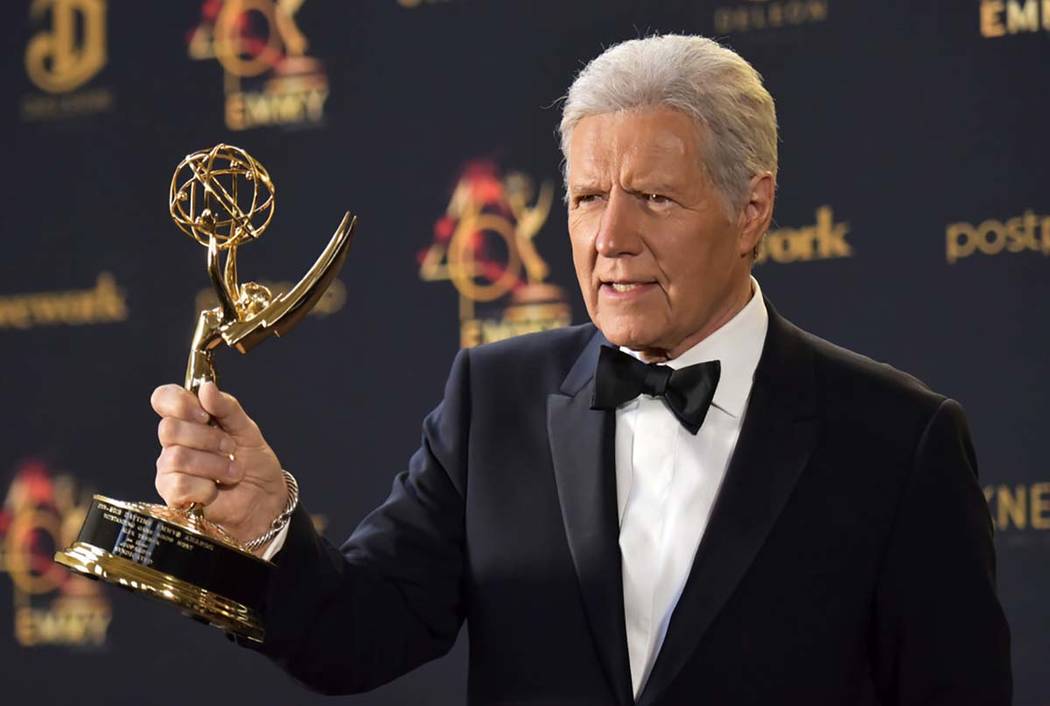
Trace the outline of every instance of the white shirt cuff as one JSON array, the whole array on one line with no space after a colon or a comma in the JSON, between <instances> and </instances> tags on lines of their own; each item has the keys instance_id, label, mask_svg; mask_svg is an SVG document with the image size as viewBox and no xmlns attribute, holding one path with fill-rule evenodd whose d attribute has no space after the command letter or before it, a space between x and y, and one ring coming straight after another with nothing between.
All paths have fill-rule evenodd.
<instances>
[{"instance_id":1,"label":"white shirt cuff","mask_svg":"<svg viewBox=\"0 0 1050 706\"><path fill-rule=\"evenodd\" d=\"M279 551L283 546L289 530L290 523L289 521L274 538L267 547L263 553L261 558L268 561L272 559Z\"/></svg>"}]
</instances>

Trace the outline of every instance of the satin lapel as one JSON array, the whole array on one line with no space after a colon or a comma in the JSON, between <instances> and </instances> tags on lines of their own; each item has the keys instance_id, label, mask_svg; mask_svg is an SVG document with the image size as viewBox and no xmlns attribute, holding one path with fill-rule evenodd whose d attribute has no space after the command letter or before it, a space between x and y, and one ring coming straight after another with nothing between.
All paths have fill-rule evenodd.
<instances>
[{"instance_id":1,"label":"satin lapel","mask_svg":"<svg viewBox=\"0 0 1050 706\"><path fill-rule=\"evenodd\" d=\"M548 396L547 427L564 525L595 647L618 704L627 706L633 702L627 651L617 517L614 449L615 413L590 410L597 351L604 339L597 333L565 380L560 393Z\"/></svg>"},{"instance_id":2,"label":"satin lapel","mask_svg":"<svg viewBox=\"0 0 1050 706\"><path fill-rule=\"evenodd\" d=\"M689 577L675 609L664 642L649 679L638 701L639 706L655 705L695 651L697 645L750 566L777 519L809 457L816 439L817 423L815 418L813 364L809 347L804 346L798 330L778 316L767 301L770 317L769 331L738 442L706 530L697 551Z\"/></svg>"}]
</instances>

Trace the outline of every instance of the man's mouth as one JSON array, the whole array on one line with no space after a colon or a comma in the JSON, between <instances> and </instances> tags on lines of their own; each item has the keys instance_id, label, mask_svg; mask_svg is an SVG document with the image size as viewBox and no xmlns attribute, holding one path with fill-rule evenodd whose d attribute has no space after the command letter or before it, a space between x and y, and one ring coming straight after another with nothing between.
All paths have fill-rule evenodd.
<instances>
[{"instance_id":1,"label":"man's mouth","mask_svg":"<svg viewBox=\"0 0 1050 706\"><path fill-rule=\"evenodd\" d=\"M654 281L640 281L618 280L616 281L602 281L601 285L601 289L611 293L623 295L628 294L637 293L654 285Z\"/></svg>"}]
</instances>

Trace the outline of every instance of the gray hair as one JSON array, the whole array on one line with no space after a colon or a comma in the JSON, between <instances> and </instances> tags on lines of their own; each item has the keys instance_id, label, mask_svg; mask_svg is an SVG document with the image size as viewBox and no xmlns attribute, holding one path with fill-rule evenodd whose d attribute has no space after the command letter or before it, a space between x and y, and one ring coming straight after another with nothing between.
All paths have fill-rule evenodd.
<instances>
[{"instance_id":1,"label":"gray hair","mask_svg":"<svg viewBox=\"0 0 1050 706\"><path fill-rule=\"evenodd\" d=\"M581 119L593 115L643 108L666 107L686 113L708 129L711 140L704 140L704 169L726 201L727 210L735 214L746 204L750 179L764 170L777 174L777 125L773 99L763 85L761 76L748 62L731 50L710 39L700 36L663 35L625 41L610 47L584 67L572 84L566 97L559 129L566 177L568 173L568 150L573 128Z\"/></svg>"}]
</instances>

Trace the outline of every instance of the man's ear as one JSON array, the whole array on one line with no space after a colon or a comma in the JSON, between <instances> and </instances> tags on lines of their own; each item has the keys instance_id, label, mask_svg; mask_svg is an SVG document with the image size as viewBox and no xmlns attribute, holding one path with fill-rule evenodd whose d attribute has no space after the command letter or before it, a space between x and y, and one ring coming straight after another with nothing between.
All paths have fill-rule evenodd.
<instances>
[{"instance_id":1,"label":"man's ear","mask_svg":"<svg viewBox=\"0 0 1050 706\"><path fill-rule=\"evenodd\" d=\"M744 256L754 253L762 237L768 229L772 218L775 195L776 183L772 173L766 171L756 175L750 180L748 190L748 198L739 216L740 240L738 247L739 255Z\"/></svg>"}]
</instances>

